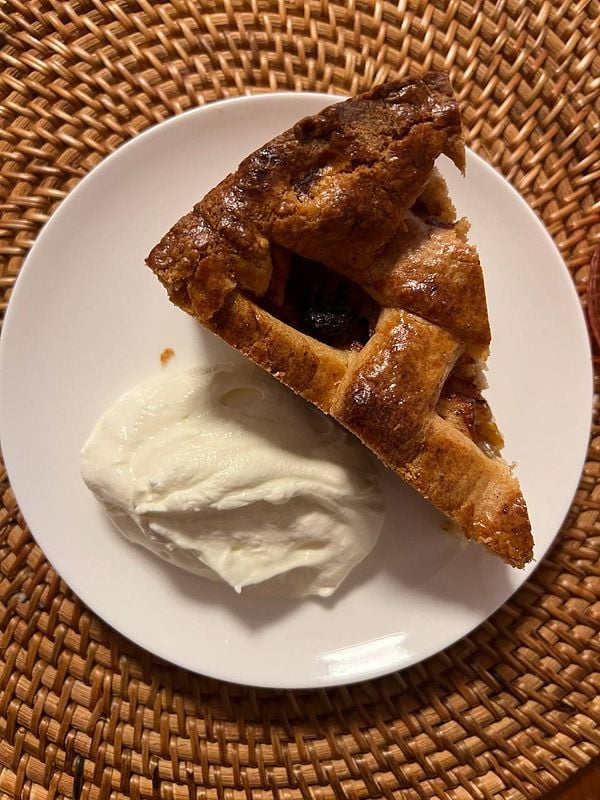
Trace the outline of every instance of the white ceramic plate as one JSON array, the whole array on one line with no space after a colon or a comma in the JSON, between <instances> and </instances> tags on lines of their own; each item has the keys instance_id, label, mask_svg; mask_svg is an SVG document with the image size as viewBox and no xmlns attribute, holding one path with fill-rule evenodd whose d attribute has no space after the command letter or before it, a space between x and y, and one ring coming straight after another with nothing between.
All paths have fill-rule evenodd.
<instances>
[{"instance_id":1,"label":"white ceramic plate","mask_svg":"<svg viewBox=\"0 0 600 800\"><path fill-rule=\"evenodd\" d=\"M70 194L38 238L19 277L8 311L1 346L0 422L5 457L16 496L37 541L60 574L88 606L121 633L165 659L195 671L233 681L272 687L318 687L370 678L412 664L444 648L482 622L522 584L536 564L517 572L473 545L462 550L458 540L440 530L441 516L390 473L384 472L388 518L378 546L331 600L292 601L238 596L230 589L181 572L119 537L81 481L78 466L79 451L97 417L124 390L161 369L158 355L169 345L177 354L167 369L234 356L233 352L169 303L162 287L144 264L145 256L171 225L252 150L302 117L333 101L326 95L285 93L220 102L174 118L144 133L111 155ZM518 194L481 159L469 152L466 180L445 159L441 166L460 214L468 215L484 267L493 334L489 398L506 438L506 458L514 461L530 509L538 562L550 545L570 505L583 464L591 417L591 359L584 321L571 280L548 234Z\"/></svg>"}]
</instances>

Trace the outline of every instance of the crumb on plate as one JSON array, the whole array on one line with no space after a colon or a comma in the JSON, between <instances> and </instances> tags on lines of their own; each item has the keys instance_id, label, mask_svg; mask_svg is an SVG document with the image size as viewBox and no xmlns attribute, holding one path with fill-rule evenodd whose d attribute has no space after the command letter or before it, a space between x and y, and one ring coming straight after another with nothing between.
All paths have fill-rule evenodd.
<instances>
[{"instance_id":1,"label":"crumb on plate","mask_svg":"<svg viewBox=\"0 0 600 800\"><path fill-rule=\"evenodd\" d=\"M160 356L160 361L162 366L165 366L171 359L175 355L175 351L171 348L167 346L162 352Z\"/></svg>"}]
</instances>

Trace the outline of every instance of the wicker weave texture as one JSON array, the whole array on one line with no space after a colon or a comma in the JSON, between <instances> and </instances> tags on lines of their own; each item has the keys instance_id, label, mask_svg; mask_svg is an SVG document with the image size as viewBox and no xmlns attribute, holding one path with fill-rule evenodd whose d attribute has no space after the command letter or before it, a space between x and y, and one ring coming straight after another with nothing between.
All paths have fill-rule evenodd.
<instances>
[{"instance_id":1,"label":"wicker weave texture","mask_svg":"<svg viewBox=\"0 0 600 800\"><path fill-rule=\"evenodd\" d=\"M376 681L320 692L272 692L222 684L172 668L122 639L84 608L55 573L30 537L3 474L0 535L0 798L47 800L60 797L237 800L319 800L381 797L405 800L530 800L563 780L600 752L599 654L600 540L600 434L597 410L587 464L568 523L552 552L520 592L476 632L424 664ZM370 0L295 2L288 0L208 1L92 0L8 0L0 5L0 158L0 302L5 309L20 266L42 224L81 177L122 142L152 124L201 103L244 93L296 89L356 93L390 77L434 67L449 69L461 101L468 142L512 181L541 217L560 247L583 299L592 247L600 240L600 4L595 0L474 2L401 0L396 5Z\"/></svg>"}]
</instances>

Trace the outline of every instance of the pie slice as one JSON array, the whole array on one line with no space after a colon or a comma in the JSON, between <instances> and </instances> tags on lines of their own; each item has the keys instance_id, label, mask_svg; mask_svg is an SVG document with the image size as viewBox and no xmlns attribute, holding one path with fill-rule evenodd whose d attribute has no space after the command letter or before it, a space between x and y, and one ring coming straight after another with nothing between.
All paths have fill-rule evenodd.
<instances>
[{"instance_id":1,"label":"pie slice","mask_svg":"<svg viewBox=\"0 0 600 800\"><path fill-rule=\"evenodd\" d=\"M165 235L146 262L165 286L172 301L299 394L342 423L394 471L449 517L467 535L518 568L532 559L532 538L526 506L517 480L499 454L503 442L481 391L490 335L483 278L477 253L467 240L468 222L457 219L444 181L433 164L444 153L464 172L465 157L460 115L447 75L431 72L422 77L391 82L304 119L248 157Z\"/></svg>"}]
</instances>

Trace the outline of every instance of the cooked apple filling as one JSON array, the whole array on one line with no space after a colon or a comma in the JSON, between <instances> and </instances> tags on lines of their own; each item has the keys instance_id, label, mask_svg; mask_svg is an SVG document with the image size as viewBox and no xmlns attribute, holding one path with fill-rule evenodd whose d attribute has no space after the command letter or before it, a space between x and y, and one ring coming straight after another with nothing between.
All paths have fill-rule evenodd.
<instances>
[{"instance_id":1,"label":"cooked apple filling","mask_svg":"<svg viewBox=\"0 0 600 800\"><path fill-rule=\"evenodd\" d=\"M273 271L269 287L264 297L255 299L263 308L285 323L317 340L341 350L360 350L373 334L381 309L377 302L366 293L361 287L318 262L312 261L278 247L272 247Z\"/></svg>"}]
</instances>

